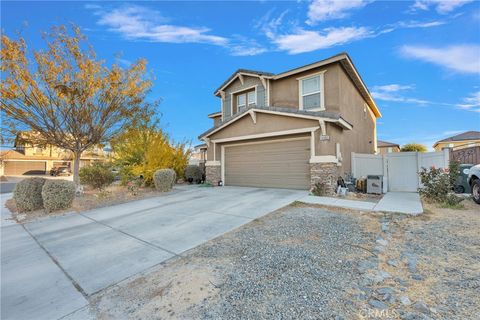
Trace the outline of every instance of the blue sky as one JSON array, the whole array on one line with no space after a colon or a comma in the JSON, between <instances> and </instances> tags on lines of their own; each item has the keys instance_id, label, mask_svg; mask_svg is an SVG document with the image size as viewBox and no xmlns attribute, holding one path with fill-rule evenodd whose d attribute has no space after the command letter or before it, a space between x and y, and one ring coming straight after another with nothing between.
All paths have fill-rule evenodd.
<instances>
[{"instance_id":1,"label":"blue sky","mask_svg":"<svg viewBox=\"0 0 480 320\"><path fill-rule=\"evenodd\" d=\"M213 123L206 115L220 109L220 100L213 96L213 91L239 67L276 73L316 61L344 51L348 52L375 99L383 115L378 121L378 138L397 143L419 142L431 147L434 141L468 130L480 130L480 2L455 0L445 1L432 0L406 1L366 1L362 0L342 1L320 0L316 1L282 2L263 1L259 2L107 2L55 1L49 2L1 1L1 29L8 37L15 37L19 30L31 48L39 49L45 46L40 35L54 25L73 23L81 27L101 59L126 66L137 59L146 58L155 77L154 87L149 99L161 99L162 126L177 141L187 139L197 144L196 137Z\"/></svg>"}]
</instances>

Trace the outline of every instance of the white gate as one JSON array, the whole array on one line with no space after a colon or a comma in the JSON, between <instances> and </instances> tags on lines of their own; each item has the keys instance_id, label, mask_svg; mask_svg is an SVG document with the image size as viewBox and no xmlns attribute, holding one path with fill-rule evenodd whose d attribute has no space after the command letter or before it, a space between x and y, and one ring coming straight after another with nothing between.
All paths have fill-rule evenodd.
<instances>
[{"instance_id":1,"label":"white gate","mask_svg":"<svg viewBox=\"0 0 480 320\"><path fill-rule=\"evenodd\" d=\"M420 180L418 174L422 168L429 168L433 166L440 168L448 168L449 157L449 153L446 149L442 152L428 152L426 153L412 152L388 153L383 155L364 154L352 153L352 174L354 178L361 178L370 175L384 175L384 183L388 187L388 191L393 191L416 192L420 186Z\"/></svg>"},{"instance_id":2,"label":"white gate","mask_svg":"<svg viewBox=\"0 0 480 320\"><path fill-rule=\"evenodd\" d=\"M419 185L419 179L417 171L417 156L416 152L403 152L401 153L389 153L386 158L387 162L388 187L389 191L395 191L416 192Z\"/></svg>"}]
</instances>

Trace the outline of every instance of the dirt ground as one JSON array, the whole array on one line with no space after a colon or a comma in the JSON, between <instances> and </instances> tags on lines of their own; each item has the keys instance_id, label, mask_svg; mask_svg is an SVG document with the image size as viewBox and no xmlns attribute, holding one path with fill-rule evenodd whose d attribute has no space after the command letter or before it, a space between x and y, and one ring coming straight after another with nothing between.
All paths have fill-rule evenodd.
<instances>
[{"instance_id":1,"label":"dirt ground","mask_svg":"<svg viewBox=\"0 0 480 320\"><path fill-rule=\"evenodd\" d=\"M464 200L465 210L446 209L426 204L424 214L416 217L394 214L371 213L340 209L327 209L297 203L268 215L185 253L154 269L90 297L91 312L100 319L366 319L371 318L404 319L474 319L478 316L480 280L480 220L479 207L470 200ZM367 269L361 270L362 265L368 264Z\"/></svg>"},{"instance_id":2,"label":"dirt ground","mask_svg":"<svg viewBox=\"0 0 480 320\"><path fill-rule=\"evenodd\" d=\"M127 202L161 195L162 193L157 191L153 188L140 188L137 195L132 195L125 186L117 185L108 186L104 192L87 188L85 189L83 194L76 196L74 200L71 208L48 213L43 209L22 213L18 212L14 200L12 199L7 200L5 205L12 213L13 219L20 223L23 223L31 221L41 217L61 215L72 212L80 212Z\"/></svg>"}]
</instances>

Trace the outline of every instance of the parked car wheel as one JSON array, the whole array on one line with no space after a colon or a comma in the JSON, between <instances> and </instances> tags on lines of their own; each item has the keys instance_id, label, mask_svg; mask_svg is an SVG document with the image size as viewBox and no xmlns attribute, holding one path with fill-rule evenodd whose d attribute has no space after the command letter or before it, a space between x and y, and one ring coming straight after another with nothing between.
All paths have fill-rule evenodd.
<instances>
[{"instance_id":1,"label":"parked car wheel","mask_svg":"<svg viewBox=\"0 0 480 320\"><path fill-rule=\"evenodd\" d=\"M454 192L458 194L462 194L465 193L465 188L462 186L458 186L460 185L456 186L455 185Z\"/></svg>"},{"instance_id":2,"label":"parked car wheel","mask_svg":"<svg viewBox=\"0 0 480 320\"><path fill-rule=\"evenodd\" d=\"M472 192L473 200L478 204L480 204L480 179L477 179L473 181L472 186Z\"/></svg>"}]
</instances>

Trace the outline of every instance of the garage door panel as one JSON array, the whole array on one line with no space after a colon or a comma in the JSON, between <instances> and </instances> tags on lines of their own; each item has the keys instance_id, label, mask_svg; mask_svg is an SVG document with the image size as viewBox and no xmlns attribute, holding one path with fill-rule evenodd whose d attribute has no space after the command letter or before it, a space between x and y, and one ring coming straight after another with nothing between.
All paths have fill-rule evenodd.
<instances>
[{"instance_id":1,"label":"garage door panel","mask_svg":"<svg viewBox=\"0 0 480 320\"><path fill-rule=\"evenodd\" d=\"M46 161L5 161L4 175L18 175L39 174L45 174L46 170Z\"/></svg>"},{"instance_id":2,"label":"garage door panel","mask_svg":"<svg viewBox=\"0 0 480 320\"><path fill-rule=\"evenodd\" d=\"M249 144L225 147L225 184L229 185L285 188L308 189L310 182L309 161L310 153L309 138L305 138L300 140L276 141L254 144Z\"/></svg>"}]
</instances>

